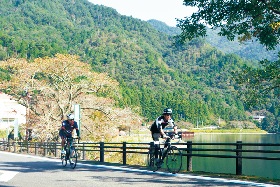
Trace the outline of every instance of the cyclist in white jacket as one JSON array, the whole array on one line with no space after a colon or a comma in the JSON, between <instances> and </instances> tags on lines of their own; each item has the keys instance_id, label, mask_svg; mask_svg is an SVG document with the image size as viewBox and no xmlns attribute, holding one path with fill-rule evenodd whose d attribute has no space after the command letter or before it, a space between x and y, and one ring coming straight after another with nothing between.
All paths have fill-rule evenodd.
<instances>
[{"instance_id":1,"label":"cyclist in white jacket","mask_svg":"<svg viewBox=\"0 0 280 187\"><path fill-rule=\"evenodd\" d=\"M159 138L161 137L165 139L167 138L167 137L163 130L167 125L171 125L175 133L175 137L176 135L178 136L177 128L172 118L171 119L172 111L170 108L167 108L163 110L163 115L157 118L156 121L152 124L151 129L152 137L154 141L155 149L155 156L157 164L159 161L158 157L158 153L160 148L159 142Z\"/></svg>"}]
</instances>

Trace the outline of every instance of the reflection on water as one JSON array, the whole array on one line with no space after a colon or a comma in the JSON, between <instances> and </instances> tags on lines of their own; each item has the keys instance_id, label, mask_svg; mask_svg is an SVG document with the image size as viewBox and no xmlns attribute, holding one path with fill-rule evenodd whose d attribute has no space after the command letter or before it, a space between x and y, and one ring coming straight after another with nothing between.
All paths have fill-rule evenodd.
<instances>
[{"instance_id":1,"label":"reflection on water","mask_svg":"<svg viewBox=\"0 0 280 187\"><path fill-rule=\"evenodd\" d=\"M184 141L191 141L195 143L236 143L237 141L241 141L244 143L280 143L280 134L195 134L195 137L188 137L184 138ZM217 158L197 157L193 157L193 161L192 166L193 170L198 171L202 171L220 173L227 173L236 174L236 160L232 158ZM247 175L252 175L280 179L280 161L274 160L276 161L262 160L256 160L242 159L242 174ZM249 156L280 157L280 154L262 153L241 153L245 156ZM192 146L195 148L206 148L229 149L235 149L235 146L226 146L212 145L211 147L207 146ZM243 146L243 149L252 149L275 150L280 150L280 147L251 147ZM233 152L199 152L201 154L215 154L232 155L236 154ZM186 170L186 158L183 163L184 165L182 169ZM194 154L199 153L197 152L193 152Z\"/></svg>"}]
</instances>

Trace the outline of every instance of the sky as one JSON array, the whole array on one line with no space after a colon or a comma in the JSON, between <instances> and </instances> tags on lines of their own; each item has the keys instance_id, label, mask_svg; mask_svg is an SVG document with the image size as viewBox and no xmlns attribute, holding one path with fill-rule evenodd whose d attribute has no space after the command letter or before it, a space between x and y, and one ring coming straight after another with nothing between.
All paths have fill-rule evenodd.
<instances>
[{"instance_id":1,"label":"sky","mask_svg":"<svg viewBox=\"0 0 280 187\"><path fill-rule=\"evenodd\" d=\"M177 23L176 18L183 19L187 16L189 16L197 9L192 7L187 7L183 4L183 0L140 0L142 1L136 0L88 0L94 4L102 5L116 9L116 11L122 15L130 16L146 21L150 19L155 19L166 23L167 25L175 27Z\"/></svg>"}]
</instances>

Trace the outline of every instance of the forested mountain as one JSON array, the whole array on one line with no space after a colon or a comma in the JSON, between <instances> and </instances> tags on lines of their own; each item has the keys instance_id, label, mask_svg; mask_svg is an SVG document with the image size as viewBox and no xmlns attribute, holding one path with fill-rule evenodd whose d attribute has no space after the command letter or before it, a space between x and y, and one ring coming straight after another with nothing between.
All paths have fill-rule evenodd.
<instances>
[{"instance_id":1,"label":"forested mountain","mask_svg":"<svg viewBox=\"0 0 280 187\"><path fill-rule=\"evenodd\" d=\"M180 34L181 32L180 28L176 27L173 27L169 26L165 23L161 21L153 19L148 20L146 21L156 29L159 31L160 31L169 35L174 36Z\"/></svg>"},{"instance_id":2,"label":"forested mountain","mask_svg":"<svg viewBox=\"0 0 280 187\"><path fill-rule=\"evenodd\" d=\"M219 36L218 34L219 30L216 30L208 29L207 32L206 42L215 47L219 50L225 53L233 53L245 58L258 61L261 60L266 59L270 61L274 61L277 59L277 55L280 50L280 46L277 47L276 50L272 51L267 51L264 46L256 42L252 42L250 41L245 43L241 45L238 41L238 39L231 41L227 40L227 38L223 36ZM171 27L166 24L163 22L156 20L152 19L147 21L148 23L158 30L167 34L173 36L180 34L180 29L176 27Z\"/></svg>"},{"instance_id":3,"label":"forested mountain","mask_svg":"<svg viewBox=\"0 0 280 187\"><path fill-rule=\"evenodd\" d=\"M173 37L157 30L147 23L134 18L121 15L111 8L95 5L85 0L51 0L47 1L35 0L1 0L0 5L0 61L13 57L31 60L37 57L52 56L57 53L66 53L79 55L81 60L90 64L93 71L106 72L113 78L119 81L121 90L122 98L118 99L120 107L129 106L136 109L146 120L153 120L161 113L163 108L170 107L174 110L174 116L175 120L187 121L195 124L198 119L204 121L204 125L215 124L220 116L224 121L239 120L248 120L243 104L233 96L234 84L231 79L231 71L236 70L244 64L252 65L252 61L243 59L234 54L225 54L210 45L203 39L197 39L177 48L173 46ZM0 70L0 79L9 79L9 72Z\"/></svg>"}]
</instances>

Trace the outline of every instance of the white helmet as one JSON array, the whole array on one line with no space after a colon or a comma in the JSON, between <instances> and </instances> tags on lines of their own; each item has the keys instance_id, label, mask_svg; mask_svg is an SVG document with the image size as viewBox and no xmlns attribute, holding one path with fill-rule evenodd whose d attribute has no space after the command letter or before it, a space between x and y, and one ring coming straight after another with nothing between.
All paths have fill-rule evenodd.
<instances>
[{"instance_id":1,"label":"white helmet","mask_svg":"<svg viewBox=\"0 0 280 187\"><path fill-rule=\"evenodd\" d=\"M70 113L71 114L67 114L67 119L72 120L74 119L74 115Z\"/></svg>"}]
</instances>

